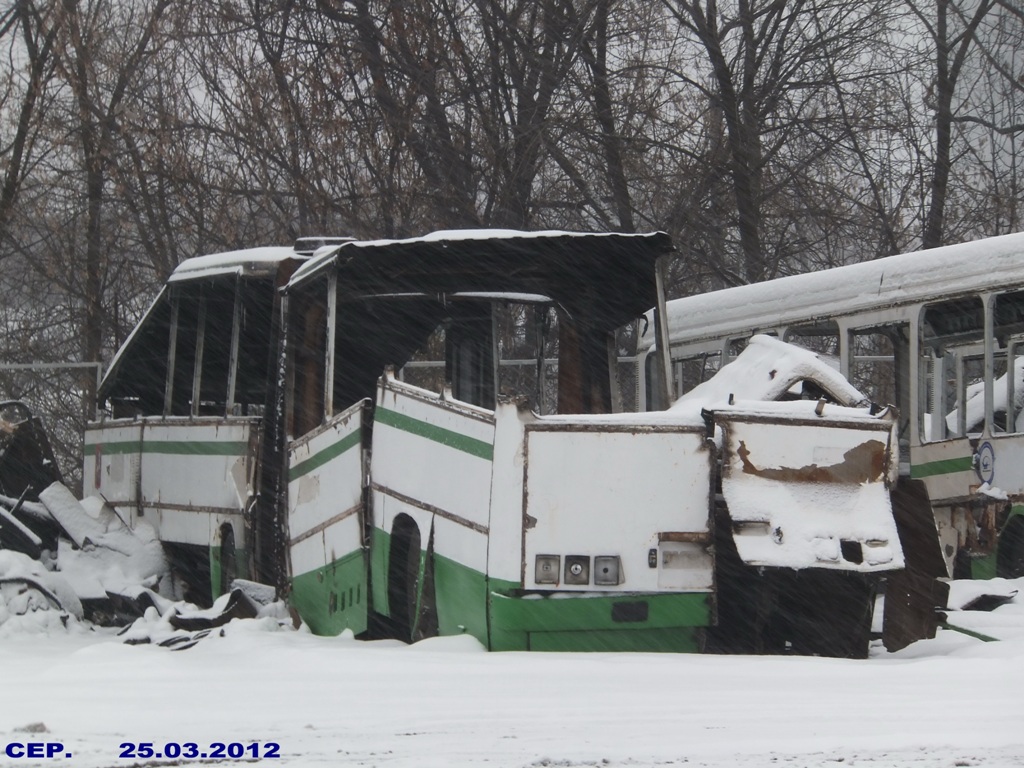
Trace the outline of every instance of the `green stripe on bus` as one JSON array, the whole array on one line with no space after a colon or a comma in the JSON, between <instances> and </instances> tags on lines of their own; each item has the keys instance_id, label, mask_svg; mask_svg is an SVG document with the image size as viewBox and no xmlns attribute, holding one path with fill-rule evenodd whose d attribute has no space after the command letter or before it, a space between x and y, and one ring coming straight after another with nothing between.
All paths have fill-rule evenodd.
<instances>
[{"instance_id":1,"label":"green stripe on bus","mask_svg":"<svg viewBox=\"0 0 1024 768\"><path fill-rule=\"evenodd\" d=\"M351 448L361 444L361 435L360 431L355 431L296 465L289 468L288 477L290 483L302 476L320 467L344 453Z\"/></svg>"},{"instance_id":2,"label":"green stripe on bus","mask_svg":"<svg viewBox=\"0 0 1024 768\"><path fill-rule=\"evenodd\" d=\"M249 445L248 441L167 441L147 440L143 442L135 441L88 443L84 446L86 453L94 452L98 447L103 455L142 453L178 455L213 456L240 456L248 453Z\"/></svg>"},{"instance_id":3,"label":"green stripe on bus","mask_svg":"<svg viewBox=\"0 0 1024 768\"><path fill-rule=\"evenodd\" d=\"M950 474L959 472L970 471L973 467L973 460L971 456L935 461L911 466L911 478L918 479L935 475Z\"/></svg>"},{"instance_id":4,"label":"green stripe on bus","mask_svg":"<svg viewBox=\"0 0 1024 768\"><path fill-rule=\"evenodd\" d=\"M378 406L375 410L375 420L379 422L403 431L437 442L441 444L470 454L489 461L493 460L493 446L489 443L416 419L407 415Z\"/></svg>"}]
</instances>

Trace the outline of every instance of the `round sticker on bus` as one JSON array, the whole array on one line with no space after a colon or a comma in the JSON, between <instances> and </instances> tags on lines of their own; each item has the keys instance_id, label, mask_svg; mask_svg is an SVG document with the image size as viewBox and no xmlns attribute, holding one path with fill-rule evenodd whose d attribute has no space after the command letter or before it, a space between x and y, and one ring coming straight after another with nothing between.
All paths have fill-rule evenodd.
<instances>
[{"instance_id":1,"label":"round sticker on bus","mask_svg":"<svg viewBox=\"0 0 1024 768\"><path fill-rule=\"evenodd\" d=\"M976 454L976 470L983 483L992 484L994 477L995 458L994 449L991 443L986 440L979 448Z\"/></svg>"}]
</instances>

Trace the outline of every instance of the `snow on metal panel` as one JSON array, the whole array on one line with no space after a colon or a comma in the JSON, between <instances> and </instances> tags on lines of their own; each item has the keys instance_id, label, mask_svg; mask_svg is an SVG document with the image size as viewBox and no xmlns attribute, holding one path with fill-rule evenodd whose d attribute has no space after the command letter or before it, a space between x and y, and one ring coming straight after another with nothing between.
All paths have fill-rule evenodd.
<instances>
[{"instance_id":1,"label":"snow on metal panel","mask_svg":"<svg viewBox=\"0 0 1024 768\"><path fill-rule=\"evenodd\" d=\"M559 555L564 569L567 556L605 556L620 556L624 578L618 586L596 586L592 575L587 585L565 584L564 574L558 589L582 591L657 591L661 589L710 589L712 585L712 561L703 548L710 544L709 528L711 453L702 431L687 428L611 429L603 424L589 429L584 416L574 428L558 425L546 430L544 420L526 427L526 480L525 587L532 589L551 589L556 585L536 584L534 567L537 555ZM649 562L654 549L656 568ZM666 568L680 573L662 574Z\"/></svg>"},{"instance_id":2,"label":"snow on metal panel","mask_svg":"<svg viewBox=\"0 0 1024 768\"><path fill-rule=\"evenodd\" d=\"M887 480L894 459L889 454L892 421L888 418L855 426L759 418L747 421L742 415L716 413L716 421L723 434L722 490L731 520L733 536L740 557L746 564L800 569L811 567L863 572L901 568L904 561L891 508Z\"/></svg>"},{"instance_id":3,"label":"snow on metal panel","mask_svg":"<svg viewBox=\"0 0 1024 768\"><path fill-rule=\"evenodd\" d=\"M766 329L818 317L836 317L870 310L877 307L893 307L928 300L940 293L954 294L968 290L980 291L1000 289L1014 283L1019 284L1023 278L1024 232L863 262L827 270L785 277L763 283L741 286L667 302L670 342L674 344L700 338L714 338L741 333L754 326ZM640 346L646 350L655 343L654 324L650 323Z\"/></svg>"}]
</instances>

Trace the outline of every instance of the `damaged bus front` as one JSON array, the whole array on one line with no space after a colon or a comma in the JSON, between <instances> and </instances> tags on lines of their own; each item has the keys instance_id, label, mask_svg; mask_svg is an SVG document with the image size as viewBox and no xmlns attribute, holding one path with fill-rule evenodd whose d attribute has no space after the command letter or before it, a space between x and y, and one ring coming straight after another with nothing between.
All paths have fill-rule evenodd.
<instances>
[{"instance_id":1,"label":"damaged bus front","mask_svg":"<svg viewBox=\"0 0 1024 768\"><path fill-rule=\"evenodd\" d=\"M767 336L753 336L735 360L678 399L667 413L701 414L718 449L715 513L715 546L719 617L710 637L712 649L733 652L791 652L862 658L868 651L875 598L881 578L904 569L904 559L890 495L898 473L897 416L893 409L877 409L818 355Z\"/></svg>"}]
</instances>

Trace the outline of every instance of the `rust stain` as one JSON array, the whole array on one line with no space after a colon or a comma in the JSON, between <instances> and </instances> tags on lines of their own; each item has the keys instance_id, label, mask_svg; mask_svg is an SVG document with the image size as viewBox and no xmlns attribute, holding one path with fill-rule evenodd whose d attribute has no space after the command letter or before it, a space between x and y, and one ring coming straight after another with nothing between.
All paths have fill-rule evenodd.
<instances>
[{"instance_id":1,"label":"rust stain","mask_svg":"<svg viewBox=\"0 0 1024 768\"><path fill-rule=\"evenodd\" d=\"M817 483L861 483L877 481L883 477L885 468L886 447L881 441L869 440L847 451L841 463L825 466L813 464L797 468L784 467L759 469L750 461L750 451L741 439L737 452L743 466L742 472L758 477L790 482Z\"/></svg>"},{"instance_id":2,"label":"rust stain","mask_svg":"<svg viewBox=\"0 0 1024 768\"><path fill-rule=\"evenodd\" d=\"M711 537L710 532L706 531L683 531L681 532L658 532L658 538L659 542L672 542L687 543L706 544L710 543Z\"/></svg>"}]
</instances>

